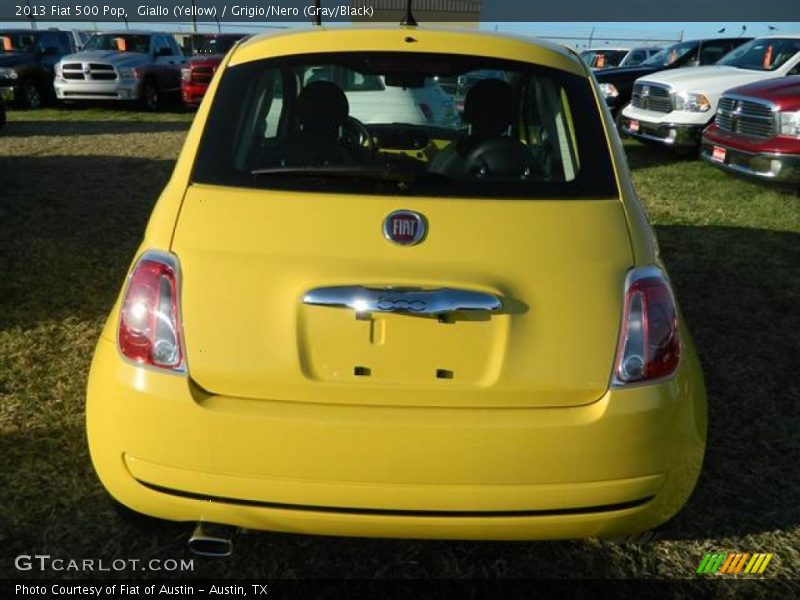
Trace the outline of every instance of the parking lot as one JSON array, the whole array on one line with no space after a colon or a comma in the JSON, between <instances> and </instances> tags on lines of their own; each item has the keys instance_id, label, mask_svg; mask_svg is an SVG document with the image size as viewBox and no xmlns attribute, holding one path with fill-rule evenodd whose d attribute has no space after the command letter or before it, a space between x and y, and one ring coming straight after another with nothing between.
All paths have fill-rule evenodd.
<instances>
[{"instance_id":1,"label":"parking lot","mask_svg":"<svg viewBox=\"0 0 800 600\"><path fill-rule=\"evenodd\" d=\"M298 578L353 577L479 578L484 577L692 577L705 551L775 552L767 576L789 578L800 571L800 493L797 462L800 451L800 385L796 376L800 319L800 197L739 180L695 160L678 159L629 141L626 145L638 192L647 208L703 362L710 401L709 441L704 470L692 499L670 527L664 539L644 548L594 540L523 543L474 543L324 538L260 533L239 536L233 558L221 560L195 559L195 571L181 575ZM184 525L143 534L118 520L90 464L83 428L85 384L94 344L142 235L152 207L169 175L193 114L178 109L155 114L97 109L13 111L0 135L0 453L0 502L4 515L0 533L8 556L37 553L66 557L189 558ZM12 561L3 561L2 576L16 576Z\"/></svg>"}]
</instances>

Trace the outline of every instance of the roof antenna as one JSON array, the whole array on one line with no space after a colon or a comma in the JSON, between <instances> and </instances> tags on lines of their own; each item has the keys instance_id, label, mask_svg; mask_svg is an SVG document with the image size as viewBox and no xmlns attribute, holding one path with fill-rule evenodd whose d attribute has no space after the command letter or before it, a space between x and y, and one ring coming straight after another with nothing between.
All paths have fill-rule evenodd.
<instances>
[{"instance_id":1,"label":"roof antenna","mask_svg":"<svg viewBox=\"0 0 800 600\"><path fill-rule=\"evenodd\" d=\"M412 0L407 0L407 6L405 15L400 23L401 26L415 27L419 25L418 24L412 13Z\"/></svg>"},{"instance_id":2,"label":"roof antenna","mask_svg":"<svg viewBox=\"0 0 800 600\"><path fill-rule=\"evenodd\" d=\"M321 26L322 24L321 19L320 0L314 0L314 10L315 8L314 16L312 22L313 26Z\"/></svg>"}]
</instances>

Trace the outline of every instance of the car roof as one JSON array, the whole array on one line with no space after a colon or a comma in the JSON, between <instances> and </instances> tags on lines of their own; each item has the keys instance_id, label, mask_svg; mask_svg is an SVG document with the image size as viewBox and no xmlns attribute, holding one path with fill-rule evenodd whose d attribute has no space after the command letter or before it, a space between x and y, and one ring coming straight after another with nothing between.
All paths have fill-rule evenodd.
<instances>
[{"instance_id":1,"label":"car roof","mask_svg":"<svg viewBox=\"0 0 800 600\"><path fill-rule=\"evenodd\" d=\"M328 28L324 26L314 26L307 29L288 29L271 31L250 37L237 46L230 59L230 64L235 65L266 58L312 53L347 52L425 52L487 57L542 64L588 77L585 65L576 52L568 47L532 37L484 32L454 27L361 26Z\"/></svg>"}]
</instances>

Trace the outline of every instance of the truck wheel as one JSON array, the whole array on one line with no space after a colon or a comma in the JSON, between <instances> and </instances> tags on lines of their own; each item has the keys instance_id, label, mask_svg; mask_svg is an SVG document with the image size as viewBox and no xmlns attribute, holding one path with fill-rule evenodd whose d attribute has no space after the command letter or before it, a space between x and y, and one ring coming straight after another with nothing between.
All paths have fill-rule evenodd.
<instances>
[{"instance_id":1,"label":"truck wheel","mask_svg":"<svg viewBox=\"0 0 800 600\"><path fill-rule=\"evenodd\" d=\"M21 93L20 102L23 108L32 109L40 108L42 105L42 94L38 86L35 81L31 79L23 81L20 88Z\"/></svg>"},{"instance_id":2,"label":"truck wheel","mask_svg":"<svg viewBox=\"0 0 800 600\"><path fill-rule=\"evenodd\" d=\"M157 84L152 78L149 78L144 81L143 90L142 101L144 109L148 111L157 111L160 106L160 96Z\"/></svg>"}]
</instances>

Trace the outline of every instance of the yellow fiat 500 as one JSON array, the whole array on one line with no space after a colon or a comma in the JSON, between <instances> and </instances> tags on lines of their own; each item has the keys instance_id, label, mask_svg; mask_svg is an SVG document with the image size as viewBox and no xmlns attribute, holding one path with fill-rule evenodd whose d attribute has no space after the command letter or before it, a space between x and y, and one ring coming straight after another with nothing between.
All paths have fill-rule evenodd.
<instances>
[{"instance_id":1,"label":"yellow fiat 500","mask_svg":"<svg viewBox=\"0 0 800 600\"><path fill-rule=\"evenodd\" d=\"M87 428L92 460L104 487L130 513L198 524L189 546L206 555L229 553L231 531L242 529L357 536L486 539L530 539L631 536L663 524L685 504L699 474L705 445L706 401L701 369L644 212L634 191L621 144L588 68L568 49L528 39L452 30L405 27L333 29L315 28L252 37L233 49L223 62L196 117L95 351L87 392Z\"/></svg>"}]
</instances>

